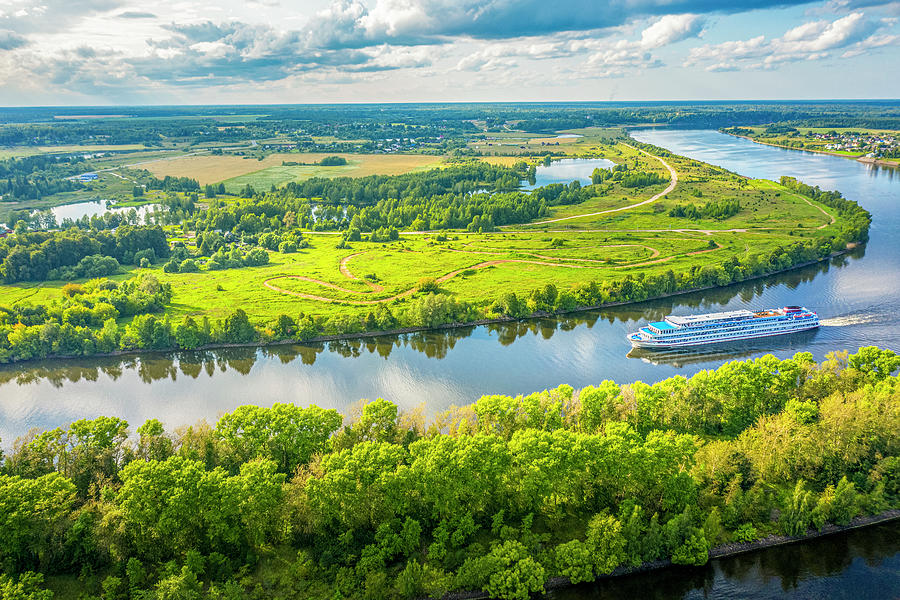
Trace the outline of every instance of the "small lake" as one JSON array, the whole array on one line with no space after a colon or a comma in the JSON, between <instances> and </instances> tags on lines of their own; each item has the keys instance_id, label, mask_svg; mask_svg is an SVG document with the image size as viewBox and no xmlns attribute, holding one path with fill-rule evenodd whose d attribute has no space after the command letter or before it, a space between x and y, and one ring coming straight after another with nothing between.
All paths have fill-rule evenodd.
<instances>
[{"instance_id":1,"label":"small lake","mask_svg":"<svg viewBox=\"0 0 900 600\"><path fill-rule=\"evenodd\" d=\"M106 201L97 200L56 206L49 209L56 218L57 223L61 224L64 219L78 220L86 216L90 217L108 212L127 214L130 210L135 210L140 223L143 223L146 215L151 213L159 208L159 204L151 204L134 207L107 208Z\"/></svg>"},{"instance_id":2,"label":"small lake","mask_svg":"<svg viewBox=\"0 0 900 600\"><path fill-rule=\"evenodd\" d=\"M577 179L583 185L591 184L591 174L595 168L605 169L616 165L613 161L606 159L561 159L553 160L550 166L539 165L536 169L535 184L524 184L520 189L529 190L555 183L567 184Z\"/></svg>"}]
</instances>

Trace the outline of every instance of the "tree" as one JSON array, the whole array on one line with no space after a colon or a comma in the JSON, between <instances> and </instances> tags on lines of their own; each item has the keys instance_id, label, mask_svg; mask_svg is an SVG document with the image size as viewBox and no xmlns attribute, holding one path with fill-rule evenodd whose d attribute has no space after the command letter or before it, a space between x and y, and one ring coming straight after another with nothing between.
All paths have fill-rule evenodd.
<instances>
[{"instance_id":1,"label":"tree","mask_svg":"<svg viewBox=\"0 0 900 600\"><path fill-rule=\"evenodd\" d=\"M16 476L0 475L0 529L3 533L3 542L0 546L0 564L6 572L17 572L26 568L49 567L42 560L53 556L63 542L75 500L76 488L70 480L55 472L31 480ZM34 579L26 579L26 583Z\"/></svg>"},{"instance_id":2,"label":"tree","mask_svg":"<svg viewBox=\"0 0 900 600\"><path fill-rule=\"evenodd\" d=\"M259 457L271 458L281 473L290 474L299 466L307 464L314 454L323 450L329 438L341 425L343 419L336 410L320 408L314 405L304 408L290 404L276 403L270 408L250 405L242 406L220 418L215 429L217 437L222 440L231 456L232 464L239 465Z\"/></svg>"},{"instance_id":3,"label":"tree","mask_svg":"<svg viewBox=\"0 0 900 600\"><path fill-rule=\"evenodd\" d=\"M579 540L573 540L558 545L555 549L555 556L556 566L560 574L568 578L572 584L594 580L593 567L594 561L589 547L583 542Z\"/></svg>"},{"instance_id":4,"label":"tree","mask_svg":"<svg viewBox=\"0 0 900 600\"><path fill-rule=\"evenodd\" d=\"M0 574L0 597L4 600L52 600L54 595L52 590L43 589L44 578L42 574L26 571L16 578L7 574Z\"/></svg>"},{"instance_id":5,"label":"tree","mask_svg":"<svg viewBox=\"0 0 900 600\"><path fill-rule=\"evenodd\" d=\"M588 525L586 545L590 550L594 563L594 570L599 574L609 574L624 561L626 540L622 535L621 523L612 516L600 514L593 517Z\"/></svg>"},{"instance_id":6,"label":"tree","mask_svg":"<svg viewBox=\"0 0 900 600\"><path fill-rule=\"evenodd\" d=\"M543 566L531 557L524 545L514 540L509 540L492 550L489 555L493 568L484 589L491 597L506 600L527 600L530 594L543 591L545 572Z\"/></svg>"},{"instance_id":7,"label":"tree","mask_svg":"<svg viewBox=\"0 0 900 600\"><path fill-rule=\"evenodd\" d=\"M238 308L231 314L227 316L222 325L222 341L232 343L244 343L254 341L257 337L257 331L250 322L248 316L242 309Z\"/></svg>"}]
</instances>

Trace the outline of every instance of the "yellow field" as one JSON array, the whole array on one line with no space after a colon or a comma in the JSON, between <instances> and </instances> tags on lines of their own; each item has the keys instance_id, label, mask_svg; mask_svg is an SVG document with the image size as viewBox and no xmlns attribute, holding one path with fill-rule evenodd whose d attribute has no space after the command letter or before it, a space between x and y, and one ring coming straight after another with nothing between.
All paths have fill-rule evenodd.
<instances>
[{"instance_id":1,"label":"yellow field","mask_svg":"<svg viewBox=\"0 0 900 600\"><path fill-rule=\"evenodd\" d=\"M124 144L120 145L71 145L45 146L39 147L40 152L47 153L76 152L86 152L91 153L95 152L118 151L145 150L147 148L141 144Z\"/></svg>"},{"instance_id":2,"label":"yellow field","mask_svg":"<svg viewBox=\"0 0 900 600\"><path fill-rule=\"evenodd\" d=\"M521 162L523 158L515 156L506 155L508 156L489 156L479 157L480 160L489 164L503 166L513 166L516 162Z\"/></svg>"},{"instance_id":3,"label":"yellow field","mask_svg":"<svg viewBox=\"0 0 900 600\"><path fill-rule=\"evenodd\" d=\"M440 164L444 158L439 156L386 154L339 154L317 153L292 153L290 154L272 154L261 160L243 158L239 156L223 155L219 156L203 155L161 160L141 165L154 175L161 178L166 176L195 178L201 185L215 183L256 172L275 166L281 166L283 161L312 164L327 156L342 156L348 160L348 165L334 172L342 176L361 177L375 174L388 175L396 175Z\"/></svg>"}]
</instances>

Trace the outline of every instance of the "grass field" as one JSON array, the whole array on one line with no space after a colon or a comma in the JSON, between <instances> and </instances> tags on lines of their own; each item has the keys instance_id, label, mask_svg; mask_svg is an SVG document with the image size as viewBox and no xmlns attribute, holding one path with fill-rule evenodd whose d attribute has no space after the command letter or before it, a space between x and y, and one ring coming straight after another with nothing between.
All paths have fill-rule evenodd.
<instances>
[{"instance_id":1,"label":"grass field","mask_svg":"<svg viewBox=\"0 0 900 600\"><path fill-rule=\"evenodd\" d=\"M416 293L417 282L424 277L434 277L443 292L473 303L486 303L509 291L522 295L549 282L563 290L581 282L619 279L627 275L652 275L672 269L676 272L770 250L793 242L831 234L837 226L828 210L770 181L747 179L687 158L670 156L665 159L680 176L675 190L653 202L619 212L539 225L521 225L490 233L442 232L447 239L439 242L435 233L402 232L401 240L392 243L354 242L351 248L335 248L340 236L322 233L305 233L312 247L290 254L271 252L268 266L181 274L165 274L160 263L148 269L131 268L113 278L121 280L146 271L173 285L174 299L168 311L175 320L186 314L221 318L240 306L257 322L269 321L279 314L363 315L383 301L400 310ZM577 205L554 208L550 216L573 216L644 200L658 194L667 184L638 188L609 187L606 194ZM47 303L59 298L64 281L0 286L0 304ZM667 216L673 206L736 198L742 209L731 218L695 220ZM667 170L659 161L623 145L606 150L644 169Z\"/></svg>"},{"instance_id":2,"label":"grass field","mask_svg":"<svg viewBox=\"0 0 900 600\"><path fill-rule=\"evenodd\" d=\"M292 153L288 154L272 154L260 160L230 155L201 155L178 157L148 163L142 166L158 177L170 176L179 177L190 177L198 180L201 184L226 182L226 186L231 185L240 187L249 183L255 187L268 187L272 182L281 183L317 176L342 176L361 177L375 174L394 175L439 165L443 159L438 156L387 154L350 154ZM311 164L331 155L344 156L350 164L340 167L327 167L305 166L283 167L282 162L295 162ZM251 177L238 182L234 180L247 176ZM262 172L275 168L269 173Z\"/></svg>"}]
</instances>

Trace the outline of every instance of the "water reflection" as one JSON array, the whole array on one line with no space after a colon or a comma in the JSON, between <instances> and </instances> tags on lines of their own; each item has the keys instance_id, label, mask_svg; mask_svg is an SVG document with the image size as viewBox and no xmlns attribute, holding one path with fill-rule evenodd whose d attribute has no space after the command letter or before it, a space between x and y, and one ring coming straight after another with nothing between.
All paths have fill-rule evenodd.
<instances>
[{"instance_id":1,"label":"water reflection","mask_svg":"<svg viewBox=\"0 0 900 600\"><path fill-rule=\"evenodd\" d=\"M701 568L676 568L604 581L553 592L549 596L555 600L611 600L641 598L665 600L702 598L711 599L736 599L753 598L761 600L787 598L862 598L883 599L896 598L900 592L900 551L897 546L900 524L895 522L797 544L768 549L724 559L716 560Z\"/></svg>"},{"instance_id":2,"label":"water reflection","mask_svg":"<svg viewBox=\"0 0 900 600\"><path fill-rule=\"evenodd\" d=\"M555 183L567 184L575 180L579 181L583 185L591 184L591 174L595 168L606 169L613 167L616 163L607 159L560 159L552 162L549 166L539 165L536 169L535 183L522 185L521 189L529 190Z\"/></svg>"},{"instance_id":3,"label":"water reflection","mask_svg":"<svg viewBox=\"0 0 900 600\"><path fill-rule=\"evenodd\" d=\"M802 351L811 343L818 333L818 330L808 330L769 339L756 339L685 348L663 349L631 348L626 357L640 360L655 365L667 364L679 368L689 365L700 364L719 363L736 360L743 360L759 354L773 352L790 354Z\"/></svg>"},{"instance_id":4,"label":"water reflection","mask_svg":"<svg viewBox=\"0 0 900 600\"><path fill-rule=\"evenodd\" d=\"M126 371L134 372L141 383L148 384L162 380L177 381L180 374L197 380L204 372L210 379L216 372L249 375L258 361L276 361L283 365L314 365L319 357L326 352L348 359L359 358L366 354L388 359L395 350L410 350L435 360L446 359L460 341L470 337L479 329L496 338L501 346L508 347L528 336L550 341L559 332L570 332L580 327L592 330L598 322L626 325L658 320L676 311L707 310L716 306L728 306L736 297L748 304L775 285L792 289L833 268L839 268L864 256L864 248L859 248L850 254L773 277L749 281L722 288L601 310L572 313L559 317L495 323L479 327L469 327L314 343L214 349L200 351L159 353L146 352L138 355L43 361L0 367L0 385L13 382L21 386L46 381L56 388L61 388L65 382L99 381L101 374L113 382L120 379ZM816 336L816 330L779 338L718 345L712 348L667 353L650 350L632 349L628 357L657 364L666 363L676 366L694 363L714 363L764 352L800 351Z\"/></svg>"}]
</instances>

